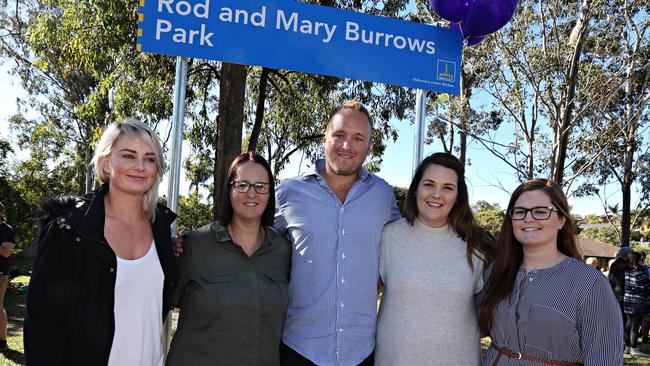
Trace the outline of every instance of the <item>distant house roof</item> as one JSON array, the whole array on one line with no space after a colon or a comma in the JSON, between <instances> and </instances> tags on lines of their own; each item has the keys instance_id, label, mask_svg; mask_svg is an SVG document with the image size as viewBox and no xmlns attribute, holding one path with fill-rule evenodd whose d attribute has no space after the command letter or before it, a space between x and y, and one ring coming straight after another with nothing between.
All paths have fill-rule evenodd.
<instances>
[{"instance_id":1,"label":"distant house roof","mask_svg":"<svg viewBox=\"0 0 650 366\"><path fill-rule=\"evenodd\" d=\"M596 257L615 258L615 253L620 247L600 242L596 240L582 238L578 238L578 244L579 250L583 257L587 257L591 256Z\"/></svg>"}]
</instances>

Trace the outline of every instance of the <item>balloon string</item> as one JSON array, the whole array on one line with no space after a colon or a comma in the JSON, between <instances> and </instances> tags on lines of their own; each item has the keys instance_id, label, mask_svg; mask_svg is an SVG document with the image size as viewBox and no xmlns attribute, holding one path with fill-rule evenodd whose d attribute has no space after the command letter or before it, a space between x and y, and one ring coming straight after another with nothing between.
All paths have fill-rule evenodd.
<instances>
[{"instance_id":1,"label":"balloon string","mask_svg":"<svg viewBox=\"0 0 650 366\"><path fill-rule=\"evenodd\" d=\"M463 46L467 46L468 44L468 40L464 35L462 28L462 20L458 22L457 22L459 26L459 30L461 34L463 41Z\"/></svg>"}]
</instances>

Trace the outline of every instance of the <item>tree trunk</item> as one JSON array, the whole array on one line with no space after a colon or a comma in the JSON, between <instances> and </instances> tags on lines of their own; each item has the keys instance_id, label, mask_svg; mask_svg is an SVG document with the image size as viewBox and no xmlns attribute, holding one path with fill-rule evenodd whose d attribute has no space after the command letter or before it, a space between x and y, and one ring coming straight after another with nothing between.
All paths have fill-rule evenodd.
<instances>
[{"instance_id":1,"label":"tree trunk","mask_svg":"<svg viewBox=\"0 0 650 366\"><path fill-rule=\"evenodd\" d=\"M263 67L260 77L258 98L255 117L255 121L252 129L247 151L253 152L257 150L257 145L264 117L264 107L266 96L266 88L268 81L268 77L270 70L269 68Z\"/></svg>"},{"instance_id":2,"label":"tree trunk","mask_svg":"<svg viewBox=\"0 0 650 366\"><path fill-rule=\"evenodd\" d=\"M95 179L94 172L94 168L92 163L92 151L89 149L85 149L85 153L84 162L86 163L85 182L85 189L84 194L90 192L95 189L94 185Z\"/></svg>"},{"instance_id":3,"label":"tree trunk","mask_svg":"<svg viewBox=\"0 0 650 366\"><path fill-rule=\"evenodd\" d=\"M631 200L631 182L626 182L630 174L626 173L624 178L624 182L622 185L622 203L621 226L621 238L620 247L626 247L630 246L631 220L631 212L630 208Z\"/></svg>"},{"instance_id":4,"label":"tree trunk","mask_svg":"<svg viewBox=\"0 0 650 366\"><path fill-rule=\"evenodd\" d=\"M223 62L220 85L219 110L217 128L217 134L213 143L215 147L214 180L213 196L214 198L213 215L216 221L223 203L221 199L222 193L227 186L225 181L228 168L233 159L241 152L244 109L245 84L247 72L247 66L234 64Z\"/></svg>"},{"instance_id":5,"label":"tree trunk","mask_svg":"<svg viewBox=\"0 0 650 366\"><path fill-rule=\"evenodd\" d=\"M569 62L565 71L566 79L566 87L562 94L562 101L557 119L553 125L554 129L554 149L553 154L554 160L552 170L552 177L555 182L561 185L563 182L566 158L569 141L574 122L573 119L573 111L575 106L576 90L579 77L579 65L584 43L587 37L592 0L583 0L582 5L581 14L574 27L568 40L569 44L573 46L573 50Z\"/></svg>"},{"instance_id":6,"label":"tree trunk","mask_svg":"<svg viewBox=\"0 0 650 366\"><path fill-rule=\"evenodd\" d=\"M635 178L633 170L634 154L636 150L637 146L636 134L639 121L638 116L634 116L634 103L632 93L632 85L634 77L634 60L628 48L628 64L626 70L626 75L625 90L626 96L625 101L626 105L625 116L625 151L623 157L623 173L621 185L622 197L621 236L621 246L630 246L631 221L631 187Z\"/></svg>"}]
</instances>

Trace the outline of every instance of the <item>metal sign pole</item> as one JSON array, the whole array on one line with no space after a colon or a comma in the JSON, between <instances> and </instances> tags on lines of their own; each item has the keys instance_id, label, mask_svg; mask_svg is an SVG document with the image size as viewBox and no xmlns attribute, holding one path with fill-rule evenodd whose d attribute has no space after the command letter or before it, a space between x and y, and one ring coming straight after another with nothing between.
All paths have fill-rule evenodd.
<instances>
[{"instance_id":1,"label":"metal sign pole","mask_svg":"<svg viewBox=\"0 0 650 366\"><path fill-rule=\"evenodd\" d=\"M426 108L426 96L424 90L420 89L416 89L416 117L415 121L416 127L414 137L413 159L412 170L412 178L415 174L416 170L423 158L424 138Z\"/></svg>"},{"instance_id":2,"label":"metal sign pole","mask_svg":"<svg viewBox=\"0 0 650 366\"><path fill-rule=\"evenodd\" d=\"M184 104L187 76L187 58L183 57L177 57L176 66L173 108L172 123L172 146L170 158L170 165L167 195L168 200L167 205L172 211L177 212L179 204L179 192L182 146ZM163 348L165 359L169 349L171 338L171 310L167 315L164 325L163 338ZM177 225L175 220L171 228L172 235L176 234Z\"/></svg>"}]
</instances>

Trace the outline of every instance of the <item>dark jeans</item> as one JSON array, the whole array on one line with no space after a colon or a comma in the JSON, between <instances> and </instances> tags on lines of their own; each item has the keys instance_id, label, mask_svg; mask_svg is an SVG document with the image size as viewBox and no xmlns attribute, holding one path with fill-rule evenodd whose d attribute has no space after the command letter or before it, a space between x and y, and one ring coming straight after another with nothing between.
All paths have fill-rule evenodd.
<instances>
[{"instance_id":1,"label":"dark jeans","mask_svg":"<svg viewBox=\"0 0 650 366\"><path fill-rule=\"evenodd\" d=\"M308 359L304 357L300 354L282 342L281 341L280 350L280 366L309 366L316 365ZM374 366L374 351L363 361L358 366Z\"/></svg>"},{"instance_id":2,"label":"dark jeans","mask_svg":"<svg viewBox=\"0 0 650 366\"><path fill-rule=\"evenodd\" d=\"M643 314L627 314L627 321L625 324L624 335L625 345L636 349L639 335L640 327L642 321L644 316Z\"/></svg>"}]
</instances>

